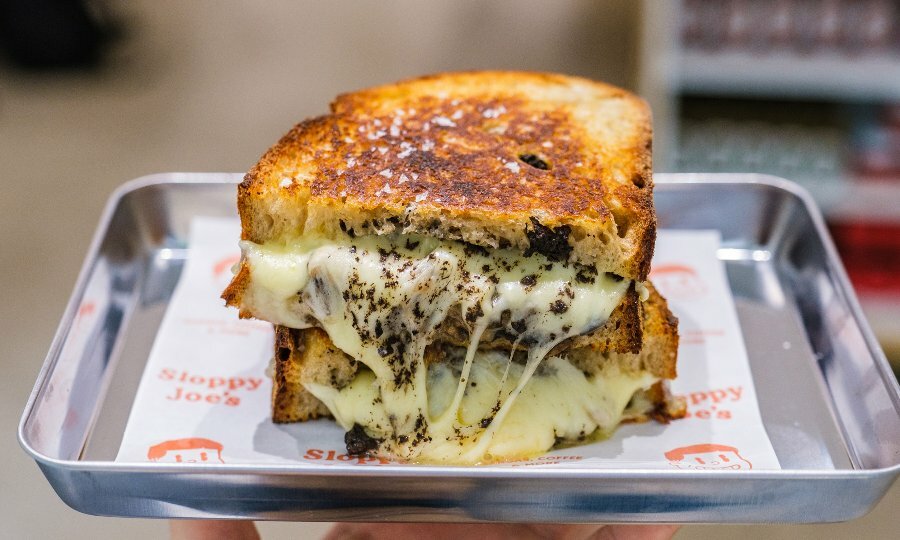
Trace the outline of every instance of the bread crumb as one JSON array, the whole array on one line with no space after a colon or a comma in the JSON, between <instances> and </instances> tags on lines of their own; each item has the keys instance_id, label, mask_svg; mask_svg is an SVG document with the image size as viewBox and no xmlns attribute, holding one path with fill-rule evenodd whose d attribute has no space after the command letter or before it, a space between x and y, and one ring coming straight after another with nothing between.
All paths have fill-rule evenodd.
<instances>
[{"instance_id":1,"label":"bread crumb","mask_svg":"<svg viewBox=\"0 0 900 540\"><path fill-rule=\"evenodd\" d=\"M518 163L514 161L512 161L504 163L504 167L508 169L514 173L517 174L519 173L521 169Z\"/></svg>"}]
</instances>

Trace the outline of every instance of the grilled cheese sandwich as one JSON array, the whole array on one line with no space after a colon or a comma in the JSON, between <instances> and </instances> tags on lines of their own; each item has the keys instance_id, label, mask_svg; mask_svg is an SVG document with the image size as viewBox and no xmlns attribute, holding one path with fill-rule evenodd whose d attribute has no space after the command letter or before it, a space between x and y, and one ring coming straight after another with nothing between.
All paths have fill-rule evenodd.
<instances>
[{"instance_id":1,"label":"grilled cheese sandwich","mask_svg":"<svg viewBox=\"0 0 900 540\"><path fill-rule=\"evenodd\" d=\"M566 441L616 426L637 393L655 397L646 404L662 418L679 414L658 383L674 373L674 352L665 354L665 370L627 369L603 358L641 354L644 346L646 283L655 231L649 163L649 116L643 103L621 90L585 80L551 75L498 72L439 75L342 96L333 105L333 114L302 123L270 150L239 186L239 202L243 231L240 269L223 297L244 315L269 320L280 330L274 397L275 421L331 414L348 432L348 449L409 461L467 463L526 457ZM311 337L336 353L315 355L298 345ZM327 367L331 377L286 377L286 373L318 373ZM283 415L285 388L293 406L306 409ZM581 363L606 366L598 371L578 367L567 356L578 356Z\"/></svg>"}]
</instances>

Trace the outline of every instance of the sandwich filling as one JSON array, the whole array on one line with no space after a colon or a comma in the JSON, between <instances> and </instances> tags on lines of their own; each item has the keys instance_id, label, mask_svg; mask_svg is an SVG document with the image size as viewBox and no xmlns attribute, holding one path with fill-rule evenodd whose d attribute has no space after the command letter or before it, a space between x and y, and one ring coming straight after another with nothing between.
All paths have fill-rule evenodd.
<instances>
[{"instance_id":1,"label":"sandwich filling","mask_svg":"<svg viewBox=\"0 0 900 540\"><path fill-rule=\"evenodd\" d=\"M614 428L634 391L651 386L656 378L609 371L589 377L561 358L544 359L557 344L600 327L619 304L632 282L583 265L553 261L537 252L526 257L522 252L504 249L488 251L480 247L416 235L344 237L335 240L308 234L300 238L261 245L243 241L242 248L251 276L244 299L244 306L275 324L296 328L322 327L334 345L366 366L344 389L310 384L306 388L324 403L362 451L394 456L410 461L470 463L529 456L547 450L557 438L582 437L598 428ZM459 316L469 330L469 346L455 360L425 366L425 350L449 315ZM487 328L498 329L527 351L521 362L513 361L514 352L478 352L478 345ZM520 440L525 432L534 433L534 441Z\"/></svg>"},{"instance_id":2,"label":"sandwich filling","mask_svg":"<svg viewBox=\"0 0 900 540\"><path fill-rule=\"evenodd\" d=\"M509 361L509 353L495 350L486 351L478 350L472 363L468 385L456 411L451 411L464 363L464 353L448 362L431 363L427 366L426 389L428 397L428 419L452 418L454 422L434 423L426 433L430 440L422 444L416 459L423 462L464 464L529 458L542 453L561 442L579 442L608 435L618 424L636 391L647 388L659 379L648 373L626 373L613 363L595 374L586 374L561 357L547 357L521 391L502 422L495 425L492 419L503 402L508 399L523 376L525 365ZM391 425L391 414L379 398L380 386L372 371L364 369L346 386L340 389L320 384L307 384L306 388L326 405L340 425L350 432L347 437L348 449L356 453L378 451L388 434L383 427ZM407 411L416 405L409 401Z\"/></svg>"}]
</instances>

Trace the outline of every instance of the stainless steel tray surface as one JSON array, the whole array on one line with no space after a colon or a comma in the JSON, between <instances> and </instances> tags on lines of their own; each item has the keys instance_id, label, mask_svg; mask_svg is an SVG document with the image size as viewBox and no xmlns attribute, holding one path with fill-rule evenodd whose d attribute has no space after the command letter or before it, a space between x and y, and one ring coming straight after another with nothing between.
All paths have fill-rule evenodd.
<instances>
[{"instance_id":1,"label":"stainless steel tray surface","mask_svg":"<svg viewBox=\"0 0 900 540\"><path fill-rule=\"evenodd\" d=\"M763 420L783 471L713 471L496 469L422 466L366 468L339 465L313 472L288 466L240 465L122 464L114 461L141 373L186 256L188 228L192 216L235 216L235 174L157 174L126 183L109 200L71 299L18 427L21 445L34 458L60 497L74 509L91 514L119 516L248 518L263 520L539 521L570 522L821 522L853 519L872 509L900 472L900 390L861 313L821 217L808 195L789 181L758 175L656 175L656 203L660 228L720 230L724 242L718 254L726 266L748 352ZM93 291L96 324L88 329L72 327L87 290Z\"/></svg>"}]
</instances>

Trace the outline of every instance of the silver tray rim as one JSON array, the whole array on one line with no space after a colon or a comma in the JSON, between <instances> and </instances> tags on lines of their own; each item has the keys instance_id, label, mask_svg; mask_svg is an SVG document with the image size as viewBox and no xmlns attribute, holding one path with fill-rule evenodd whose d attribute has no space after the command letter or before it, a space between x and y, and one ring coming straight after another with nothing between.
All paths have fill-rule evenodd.
<instances>
[{"instance_id":1,"label":"silver tray rim","mask_svg":"<svg viewBox=\"0 0 900 540\"><path fill-rule=\"evenodd\" d=\"M157 173L139 177L121 185L110 196L94 234L71 296L20 420L17 432L19 444L36 461L45 465L79 471L116 470L124 472L215 473L219 472L257 474L264 472L318 476L329 476L337 472L348 475L425 477L458 476L462 473L489 478L523 477L523 469L419 465L386 465L375 468L361 468L350 465L331 465L324 467L304 467L270 464L173 465L156 463L140 464L127 464L110 461L89 461L57 459L43 454L32 447L25 433L25 425L32 412L36 398L54 365L65 335L64 330L71 324L77 303L83 294L92 262L97 256L103 236L121 199L132 191L158 184L238 184L243 175L239 173ZM801 200L821 237L830 259L836 263L836 278L846 294L855 321L862 330L869 351L882 377L893 376L888 362L867 322L825 225L824 218L807 190L790 180L763 174L703 173L655 173L654 183L679 184L717 183L722 184L755 184L768 186L787 191ZM525 475L555 478L623 478L673 477L700 478L719 477L733 479L746 477L759 479L792 477L812 479L819 478L852 478L872 476L900 476L900 463L889 467L868 469L833 469L811 470L783 469L776 471L707 471L638 469L616 469L589 471L582 469L528 469ZM900 386L893 384L891 396L896 409L900 410Z\"/></svg>"},{"instance_id":2,"label":"silver tray rim","mask_svg":"<svg viewBox=\"0 0 900 540\"><path fill-rule=\"evenodd\" d=\"M168 184L238 184L243 177L242 173L159 173L140 177L123 184L112 193L103 210L72 293L18 425L17 438L22 448L31 456L50 478L50 473L68 475L79 473L135 473L144 478L197 476L205 478L228 477L236 479L255 475L260 477L321 479L331 477L369 481L384 479L407 480L445 478L477 480L496 480L514 482L537 480L557 481L590 480L624 481L628 480L661 481L699 480L703 483L742 480L761 486L769 481L794 481L809 486L821 481L855 485L890 486L900 474L900 462L888 467L874 468L859 468L857 463L846 469L797 469L730 471L663 470L653 469L563 469L389 465L370 467L337 464L325 466L300 466L289 464L214 464L197 465L152 463L142 464L55 458L37 451L27 438L26 425L34 410L36 401L59 359L59 352L65 342L66 330L72 323L78 303L84 293L91 270L115 211L127 194L145 187ZM888 382L887 389L895 411L900 411L900 390L889 365L866 320L826 227L824 218L808 192L800 186L782 178L758 174L704 173L654 174L654 181L659 184L739 184L767 186L785 191L797 198L808 214L833 267L833 277L862 336L880 377ZM860 515L856 510L847 509L835 519L846 519ZM786 521L803 522L814 518L800 516ZM150 517L171 517L164 513L145 514ZM108 515L141 515L123 512ZM751 522L767 519L750 518ZM842 421L837 427L845 429Z\"/></svg>"}]
</instances>

